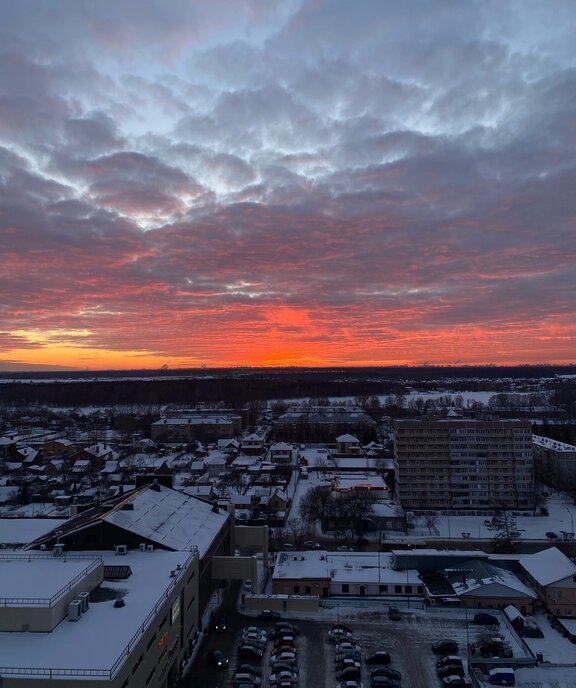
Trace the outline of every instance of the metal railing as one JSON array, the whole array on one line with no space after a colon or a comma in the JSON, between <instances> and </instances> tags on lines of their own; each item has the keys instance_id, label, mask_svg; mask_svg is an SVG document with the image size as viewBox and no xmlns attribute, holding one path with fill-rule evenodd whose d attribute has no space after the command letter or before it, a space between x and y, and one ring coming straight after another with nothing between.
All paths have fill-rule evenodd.
<instances>
[{"instance_id":1,"label":"metal railing","mask_svg":"<svg viewBox=\"0 0 576 688\"><path fill-rule=\"evenodd\" d=\"M116 661L110 669L99 669L30 667L6 667L0 666L0 677L14 675L37 676L51 678L80 676L106 680L111 680L116 674L137 643L148 628L154 618L169 596L175 586L187 569L192 560L198 556L198 548L194 546L190 549L190 554L180 569L175 569L175 576L160 598L124 648Z\"/></svg>"},{"instance_id":2,"label":"metal railing","mask_svg":"<svg viewBox=\"0 0 576 688\"><path fill-rule=\"evenodd\" d=\"M65 594L70 591L74 584L85 577L102 563L102 557L98 555L90 557L91 561L89 565L79 573L49 598L8 598L10 597L0 598L0 606L8 607L9 606L35 606L50 607L60 598ZM31 557L27 555L20 555L15 558L32 560L30 559L52 559L52 556L47 556ZM84 556L71 557L67 555L63 558L86 559L89 557Z\"/></svg>"}]
</instances>

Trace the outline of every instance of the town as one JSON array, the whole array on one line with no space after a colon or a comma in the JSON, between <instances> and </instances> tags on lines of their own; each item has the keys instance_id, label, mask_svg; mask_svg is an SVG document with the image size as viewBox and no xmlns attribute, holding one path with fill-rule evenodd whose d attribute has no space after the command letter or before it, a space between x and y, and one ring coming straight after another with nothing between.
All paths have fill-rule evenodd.
<instances>
[{"instance_id":1,"label":"town","mask_svg":"<svg viewBox=\"0 0 576 688\"><path fill-rule=\"evenodd\" d=\"M224 685L279 686L354 684L369 674L373 685L458 686L558 681L576 662L576 544L574 540L576 445L572 443L576 390L572 376L544 374L539 378L474 378L474 392L448 376L425 384L406 375L397 394L289 398L274 398L233 406L226 398L216 403L63 407L56 404L3 404L0 430L0 555L2 587L0 611L0 674L5 686L103 685L202 686L225 681Z\"/></svg>"}]
</instances>

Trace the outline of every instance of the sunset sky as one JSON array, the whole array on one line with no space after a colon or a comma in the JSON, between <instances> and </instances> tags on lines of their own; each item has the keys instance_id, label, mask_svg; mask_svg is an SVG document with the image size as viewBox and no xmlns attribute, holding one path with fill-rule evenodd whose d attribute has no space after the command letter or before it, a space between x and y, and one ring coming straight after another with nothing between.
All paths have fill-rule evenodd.
<instances>
[{"instance_id":1,"label":"sunset sky","mask_svg":"<svg viewBox=\"0 0 576 688\"><path fill-rule=\"evenodd\" d=\"M569 0L6 0L0 4L0 370L139 368L245 365L358 365L576 362L576 2Z\"/></svg>"}]
</instances>

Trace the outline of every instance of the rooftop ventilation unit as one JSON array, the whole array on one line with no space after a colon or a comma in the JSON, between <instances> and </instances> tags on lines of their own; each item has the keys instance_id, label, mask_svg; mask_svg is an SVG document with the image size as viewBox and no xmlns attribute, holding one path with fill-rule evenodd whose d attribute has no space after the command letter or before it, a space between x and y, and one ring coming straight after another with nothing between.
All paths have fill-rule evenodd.
<instances>
[{"instance_id":1,"label":"rooftop ventilation unit","mask_svg":"<svg viewBox=\"0 0 576 688\"><path fill-rule=\"evenodd\" d=\"M116 545L115 547L115 551L116 555L126 555L128 550L127 545Z\"/></svg>"},{"instance_id":2,"label":"rooftop ventilation unit","mask_svg":"<svg viewBox=\"0 0 576 688\"><path fill-rule=\"evenodd\" d=\"M146 547L146 550L149 552L153 552L154 550L154 545L150 544L149 543Z\"/></svg>"},{"instance_id":3,"label":"rooftop ventilation unit","mask_svg":"<svg viewBox=\"0 0 576 688\"><path fill-rule=\"evenodd\" d=\"M65 544L59 543L58 543L53 546L52 553L53 557L60 557L63 555L64 545Z\"/></svg>"},{"instance_id":4,"label":"rooftop ventilation unit","mask_svg":"<svg viewBox=\"0 0 576 688\"><path fill-rule=\"evenodd\" d=\"M139 546L139 551L141 552L145 552L146 550L146 543L140 543Z\"/></svg>"},{"instance_id":5,"label":"rooftop ventilation unit","mask_svg":"<svg viewBox=\"0 0 576 688\"><path fill-rule=\"evenodd\" d=\"M81 603L81 610L84 614L89 608L89 603L90 593L88 592L82 592L78 594L77 598Z\"/></svg>"},{"instance_id":6,"label":"rooftop ventilation unit","mask_svg":"<svg viewBox=\"0 0 576 688\"><path fill-rule=\"evenodd\" d=\"M82 612L82 601L75 599L70 602L68 606L68 621L72 621L76 622L80 619Z\"/></svg>"},{"instance_id":7,"label":"rooftop ventilation unit","mask_svg":"<svg viewBox=\"0 0 576 688\"><path fill-rule=\"evenodd\" d=\"M175 578L176 576L176 572L177 574L176 570L171 570L170 575L170 577Z\"/></svg>"}]
</instances>

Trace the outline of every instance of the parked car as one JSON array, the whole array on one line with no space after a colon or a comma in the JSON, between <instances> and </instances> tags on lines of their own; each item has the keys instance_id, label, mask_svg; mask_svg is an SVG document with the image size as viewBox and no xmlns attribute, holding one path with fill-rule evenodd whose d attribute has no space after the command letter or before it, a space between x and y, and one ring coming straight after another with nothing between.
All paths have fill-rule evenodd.
<instances>
[{"instance_id":1,"label":"parked car","mask_svg":"<svg viewBox=\"0 0 576 688\"><path fill-rule=\"evenodd\" d=\"M280 621L282 622L277 622L274 626L272 633L276 633L280 632L281 633L287 631L295 635L299 635L299 630L298 626L286 621Z\"/></svg>"},{"instance_id":2,"label":"parked car","mask_svg":"<svg viewBox=\"0 0 576 688\"><path fill-rule=\"evenodd\" d=\"M265 609L266 610L261 610L258 614L258 618L260 619L264 619L269 620L282 618L280 613L273 610Z\"/></svg>"},{"instance_id":3,"label":"parked car","mask_svg":"<svg viewBox=\"0 0 576 688\"><path fill-rule=\"evenodd\" d=\"M366 659L366 663L370 665L379 664L386 665L391 662L391 657L389 653L385 651L376 651Z\"/></svg>"},{"instance_id":4,"label":"parked car","mask_svg":"<svg viewBox=\"0 0 576 688\"><path fill-rule=\"evenodd\" d=\"M250 683L256 688L260 686L262 682L261 678L250 673L236 672L234 676L234 684Z\"/></svg>"},{"instance_id":5,"label":"parked car","mask_svg":"<svg viewBox=\"0 0 576 688\"><path fill-rule=\"evenodd\" d=\"M363 688L363 685L361 681L350 680L348 681L344 681L337 684L336 688Z\"/></svg>"},{"instance_id":6,"label":"parked car","mask_svg":"<svg viewBox=\"0 0 576 688\"><path fill-rule=\"evenodd\" d=\"M336 645L336 653L353 652L360 652L361 650L360 645L354 642L338 642Z\"/></svg>"},{"instance_id":7,"label":"parked car","mask_svg":"<svg viewBox=\"0 0 576 688\"><path fill-rule=\"evenodd\" d=\"M268 637L268 632L264 629L257 626L247 626L242 629L242 634L244 635L250 633L254 633Z\"/></svg>"},{"instance_id":8,"label":"parked car","mask_svg":"<svg viewBox=\"0 0 576 688\"><path fill-rule=\"evenodd\" d=\"M277 682L270 682L269 684L270 688L298 688L297 680L284 679Z\"/></svg>"},{"instance_id":9,"label":"parked car","mask_svg":"<svg viewBox=\"0 0 576 688\"><path fill-rule=\"evenodd\" d=\"M329 639L333 642L344 639L350 640L352 637L352 633L343 629L337 628L338 629L333 629L328 632Z\"/></svg>"},{"instance_id":10,"label":"parked car","mask_svg":"<svg viewBox=\"0 0 576 688\"><path fill-rule=\"evenodd\" d=\"M386 666L381 666L371 671L371 677L373 678L377 676L384 676L390 679L397 681L401 681L401 673L396 670Z\"/></svg>"},{"instance_id":11,"label":"parked car","mask_svg":"<svg viewBox=\"0 0 576 688\"><path fill-rule=\"evenodd\" d=\"M515 673L513 668L497 667L488 671L489 679L489 683L493 685L508 686L515 686Z\"/></svg>"},{"instance_id":12,"label":"parked car","mask_svg":"<svg viewBox=\"0 0 576 688\"><path fill-rule=\"evenodd\" d=\"M444 667L438 668L437 673L438 677L442 679L449 676L453 675L464 676L465 672L464 667L460 664L449 664Z\"/></svg>"},{"instance_id":13,"label":"parked car","mask_svg":"<svg viewBox=\"0 0 576 688\"><path fill-rule=\"evenodd\" d=\"M361 679L361 669L354 667L347 667L339 671L338 670L336 675L338 680L353 680L357 681Z\"/></svg>"},{"instance_id":14,"label":"parked car","mask_svg":"<svg viewBox=\"0 0 576 688\"><path fill-rule=\"evenodd\" d=\"M337 653L335 659L336 659L336 663L340 663L347 660L351 660L355 662L361 662L361 654L358 650L354 652L347 652Z\"/></svg>"},{"instance_id":15,"label":"parked car","mask_svg":"<svg viewBox=\"0 0 576 688\"><path fill-rule=\"evenodd\" d=\"M278 682L286 680L295 681L299 677L295 673L289 670L281 670L271 674L269 678L270 682Z\"/></svg>"},{"instance_id":16,"label":"parked car","mask_svg":"<svg viewBox=\"0 0 576 688\"><path fill-rule=\"evenodd\" d=\"M519 633L522 637L531 638L543 638L544 634L542 630L537 626L533 625L527 625L520 629Z\"/></svg>"},{"instance_id":17,"label":"parked car","mask_svg":"<svg viewBox=\"0 0 576 688\"><path fill-rule=\"evenodd\" d=\"M246 644L242 644L238 649L237 655L239 660L261 660L264 654L263 650L259 648L252 645Z\"/></svg>"},{"instance_id":18,"label":"parked car","mask_svg":"<svg viewBox=\"0 0 576 688\"><path fill-rule=\"evenodd\" d=\"M332 630L336 630L339 629L347 632L351 634L353 633L353 631L352 627L342 622L332 623Z\"/></svg>"},{"instance_id":19,"label":"parked car","mask_svg":"<svg viewBox=\"0 0 576 688\"><path fill-rule=\"evenodd\" d=\"M474 624L479 625L492 625L499 626L499 621L496 616L488 613L477 613L474 617Z\"/></svg>"},{"instance_id":20,"label":"parked car","mask_svg":"<svg viewBox=\"0 0 576 688\"><path fill-rule=\"evenodd\" d=\"M401 620L401 614L398 608L391 606L388 611L388 615L391 620L398 621L396 620Z\"/></svg>"},{"instance_id":21,"label":"parked car","mask_svg":"<svg viewBox=\"0 0 576 688\"><path fill-rule=\"evenodd\" d=\"M262 673L261 667L254 664L246 663L240 663L236 668L237 673L247 673L251 674L255 676L261 677Z\"/></svg>"},{"instance_id":22,"label":"parked car","mask_svg":"<svg viewBox=\"0 0 576 688\"><path fill-rule=\"evenodd\" d=\"M443 667L449 664L459 664L460 666L464 665L461 657L456 655L446 655L436 662L436 667L438 668Z\"/></svg>"},{"instance_id":23,"label":"parked car","mask_svg":"<svg viewBox=\"0 0 576 688\"><path fill-rule=\"evenodd\" d=\"M454 688L468 688L472 685L470 681L463 677L458 675L452 675L444 678L442 680L444 686Z\"/></svg>"},{"instance_id":24,"label":"parked car","mask_svg":"<svg viewBox=\"0 0 576 688\"><path fill-rule=\"evenodd\" d=\"M345 545L341 545L336 548L336 551L343 552L349 552L354 551L352 547L349 547Z\"/></svg>"},{"instance_id":25,"label":"parked car","mask_svg":"<svg viewBox=\"0 0 576 688\"><path fill-rule=\"evenodd\" d=\"M208 662L213 666L217 668L224 668L228 665L229 661L221 651L217 649L213 649L208 652L207 657Z\"/></svg>"},{"instance_id":26,"label":"parked car","mask_svg":"<svg viewBox=\"0 0 576 688\"><path fill-rule=\"evenodd\" d=\"M271 663L270 671L273 673L277 673L281 671L290 671L298 677L299 671L295 660L293 661L278 661L272 664Z\"/></svg>"},{"instance_id":27,"label":"parked car","mask_svg":"<svg viewBox=\"0 0 576 688\"><path fill-rule=\"evenodd\" d=\"M382 676L376 676L372 678L370 684L372 688L397 688L397 683L388 677Z\"/></svg>"},{"instance_id":28,"label":"parked car","mask_svg":"<svg viewBox=\"0 0 576 688\"><path fill-rule=\"evenodd\" d=\"M296 653L287 651L281 651L283 652L273 653L270 658L270 663L272 664L281 661L292 660L296 661Z\"/></svg>"},{"instance_id":29,"label":"parked car","mask_svg":"<svg viewBox=\"0 0 576 688\"><path fill-rule=\"evenodd\" d=\"M557 533L556 533L552 531L549 531L545 533L546 537L550 539L559 539Z\"/></svg>"},{"instance_id":30,"label":"parked car","mask_svg":"<svg viewBox=\"0 0 576 688\"><path fill-rule=\"evenodd\" d=\"M320 549L322 548L320 544L320 543L313 541L304 541L303 545L305 549Z\"/></svg>"},{"instance_id":31,"label":"parked car","mask_svg":"<svg viewBox=\"0 0 576 688\"><path fill-rule=\"evenodd\" d=\"M432 651L436 654L454 654L458 652L458 645L456 641L452 639L444 639L437 642L432 645Z\"/></svg>"}]
</instances>

